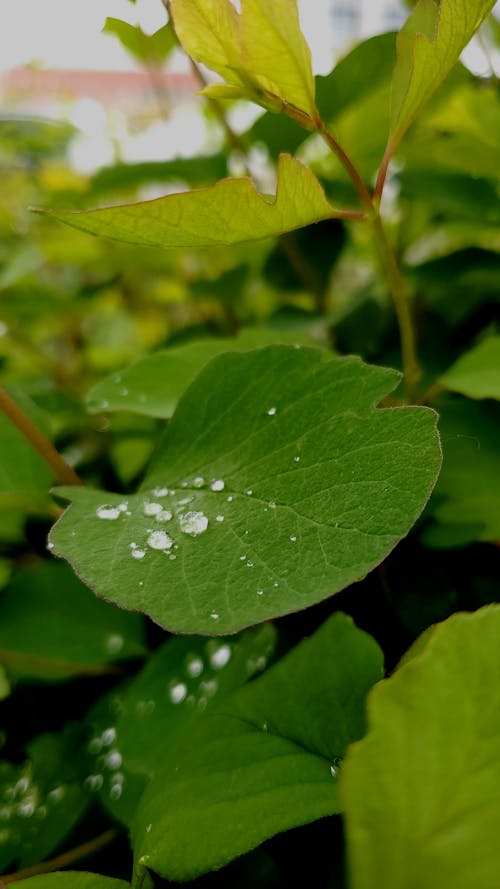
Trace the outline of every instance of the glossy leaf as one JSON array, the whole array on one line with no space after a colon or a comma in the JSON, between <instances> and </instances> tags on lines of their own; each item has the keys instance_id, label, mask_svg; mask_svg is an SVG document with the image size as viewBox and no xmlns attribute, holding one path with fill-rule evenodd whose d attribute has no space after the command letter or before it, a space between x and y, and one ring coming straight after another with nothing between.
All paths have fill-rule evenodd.
<instances>
[{"instance_id":1,"label":"glossy leaf","mask_svg":"<svg viewBox=\"0 0 500 889\"><path fill-rule=\"evenodd\" d=\"M500 851L498 843L498 810L500 803L500 702L497 679L500 672L500 606L491 606L471 615L456 615L423 637L393 677L378 685L369 697L369 730L367 736L348 753L342 780L342 797L345 804L352 889L372 889L373 885L393 889L422 886L435 889L453 885L454 889L493 889L500 870Z\"/></svg>"},{"instance_id":2,"label":"glossy leaf","mask_svg":"<svg viewBox=\"0 0 500 889\"><path fill-rule=\"evenodd\" d=\"M21 889L125 889L131 885L120 880L110 878L95 874L78 872L65 871L41 875L22 881L17 884Z\"/></svg>"},{"instance_id":3,"label":"glossy leaf","mask_svg":"<svg viewBox=\"0 0 500 889\"><path fill-rule=\"evenodd\" d=\"M15 863L21 869L42 860L55 850L81 819L90 804L90 796L83 782L82 762L76 752L82 743L81 732L77 726L68 726L61 735L49 734L39 735L27 748L28 759L20 765L0 760L0 869L5 869Z\"/></svg>"},{"instance_id":4,"label":"glossy leaf","mask_svg":"<svg viewBox=\"0 0 500 889\"><path fill-rule=\"evenodd\" d=\"M413 121L458 60L462 52L495 5L495 0L442 0L439 4L433 0L419 0L400 33L398 40L398 58L393 79L393 92L391 138L392 144L397 144Z\"/></svg>"},{"instance_id":5,"label":"glossy leaf","mask_svg":"<svg viewBox=\"0 0 500 889\"><path fill-rule=\"evenodd\" d=\"M470 351L464 354L440 379L440 383L449 389L471 398L477 399L492 398L500 400L500 336L492 336L485 339Z\"/></svg>"},{"instance_id":6,"label":"glossy leaf","mask_svg":"<svg viewBox=\"0 0 500 889\"><path fill-rule=\"evenodd\" d=\"M120 820L130 826L136 811L139 799L147 783L154 775L173 747L184 737L189 744L203 726L206 717L237 688L266 668L274 649L277 636L271 624L266 624L242 635L224 641L194 637L178 637L169 640L150 658L143 670L127 688L114 690L109 697L99 703L87 719L93 733L89 743L88 785L98 792L105 806Z\"/></svg>"},{"instance_id":7,"label":"glossy leaf","mask_svg":"<svg viewBox=\"0 0 500 889\"><path fill-rule=\"evenodd\" d=\"M221 75L228 85L209 87L203 92L208 95L248 98L276 112L285 104L313 116L315 110L314 85L309 48L301 32L296 0L273 0L272 4L262 0L243 0L239 15L230 0L173 0L172 5L176 31L187 53Z\"/></svg>"},{"instance_id":8,"label":"glossy leaf","mask_svg":"<svg viewBox=\"0 0 500 889\"><path fill-rule=\"evenodd\" d=\"M258 193L250 179L226 179L209 188L175 194L149 201L85 211L50 211L50 215L76 228L89 233L131 243L165 248L180 247L204 247L220 245L230 245L271 237L337 215L335 209L327 200L320 184L312 172L290 156L282 155L279 162L277 195L273 202Z\"/></svg>"},{"instance_id":9,"label":"glossy leaf","mask_svg":"<svg viewBox=\"0 0 500 889\"><path fill-rule=\"evenodd\" d=\"M312 344L311 338L294 332L276 331L265 329L247 329L236 338L217 338L200 340L158 351L138 361L122 372L100 382L88 393L86 400L90 412L109 411L128 411L153 417L168 418L173 414L180 396L210 359L226 352L245 351L271 344Z\"/></svg>"},{"instance_id":10,"label":"glossy leaf","mask_svg":"<svg viewBox=\"0 0 500 889\"><path fill-rule=\"evenodd\" d=\"M106 672L106 666L119 659L144 656L145 650L143 622L140 616L128 614L96 599L65 565L54 562L45 562L18 572L0 596L0 660L13 676L52 680Z\"/></svg>"},{"instance_id":11,"label":"glossy leaf","mask_svg":"<svg viewBox=\"0 0 500 889\"><path fill-rule=\"evenodd\" d=\"M179 747L164 760L140 805L133 833L136 860L169 880L186 880L218 868L277 833L339 811L338 784L340 762L349 744L364 734L364 701L369 688L383 676L382 655L375 642L361 631L344 614L337 614L324 624L313 637L301 643L267 673L238 692L206 724L205 729Z\"/></svg>"},{"instance_id":12,"label":"glossy leaf","mask_svg":"<svg viewBox=\"0 0 500 889\"><path fill-rule=\"evenodd\" d=\"M60 489L73 504L50 534L55 553L69 560L79 575L100 595L127 608L143 610L161 624L178 632L231 633L258 622L310 606L357 580L375 567L410 529L428 499L441 463L435 413L418 407L375 411L374 406L396 386L399 376L395 371L367 366L355 358L327 358L319 350L278 346L243 354L226 354L212 361L198 377L181 400L139 493L129 497L82 489Z\"/></svg>"}]
</instances>

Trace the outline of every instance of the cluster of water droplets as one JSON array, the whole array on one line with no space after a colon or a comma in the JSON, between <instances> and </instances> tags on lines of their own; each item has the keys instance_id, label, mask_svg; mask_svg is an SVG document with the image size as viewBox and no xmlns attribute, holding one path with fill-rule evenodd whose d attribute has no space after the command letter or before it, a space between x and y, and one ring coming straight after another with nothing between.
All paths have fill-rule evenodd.
<instances>
[{"instance_id":1,"label":"cluster of water droplets","mask_svg":"<svg viewBox=\"0 0 500 889\"><path fill-rule=\"evenodd\" d=\"M7 783L0 791L0 845L12 844L17 845L26 840L26 821L30 821L30 829L35 837L38 833L42 823L57 807L66 795L67 787L63 784L56 784L48 790L40 788L39 784L34 780L31 762L27 762L21 769L18 778L12 784Z\"/></svg>"},{"instance_id":2,"label":"cluster of water droplets","mask_svg":"<svg viewBox=\"0 0 500 889\"><path fill-rule=\"evenodd\" d=\"M85 786L92 792L98 792L104 788L111 800L118 800L122 795L125 782L125 776L121 770L123 759L122 755L117 745L117 731L114 726L110 726L90 740L88 748L89 753L96 757L95 763L96 767L95 771L87 776L85 780Z\"/></svg>"}]
</instances>

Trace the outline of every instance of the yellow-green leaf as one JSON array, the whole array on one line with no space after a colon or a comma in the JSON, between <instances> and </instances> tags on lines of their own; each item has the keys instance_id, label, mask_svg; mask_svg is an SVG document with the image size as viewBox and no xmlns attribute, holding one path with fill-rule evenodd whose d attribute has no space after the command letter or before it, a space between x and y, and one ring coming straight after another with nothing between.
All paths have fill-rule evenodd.
<instances>
[{"instance_id":1,"label":"yellow-green leaf","mask_svg":"<svg viewBox=\"0 0 500 889\"><path fill-rule=\"evenodd\" d=\"M315 92L310 51L301 31L296 0L242 0L240 15L229 0L172 0L176 30L185 49L193 58L220 74L233 87L231 95L239 94L272 110L280 110L285 105L311 116L315 114Z\"/></svg>"},{"instance_id":2,"label":"yellow-green leaf","mask_svg":"<svg viewBox=\"0 0 500 889\"><path fill-rule=\"evenodd\" d=\"M86 211L63 211L51 212L57 219L86 232L130 243L167 248L178 247L201 247L241 243L278 235L324 219L341 215L328 201L320 184L312 172L289 155L281 155L278 168L278 186L276 198L271 201L258 193L250 179L224 179L212 187L171 195L150 201Z\"/></svg>"},{"instance_id":3,"label":"yellow-green leaf","mask_svg":"<svg viewBox=\"0 0 500 889\"><path fill-rule=\"evenodd\" d=\"M393 92L391 142L397 144L422 108L448 74L475 33L495 5L495 0L441 0L440 5L433 0L420 0L399 34L398 43L398 58L393 79Z\"/></svg>"}]
</instances>

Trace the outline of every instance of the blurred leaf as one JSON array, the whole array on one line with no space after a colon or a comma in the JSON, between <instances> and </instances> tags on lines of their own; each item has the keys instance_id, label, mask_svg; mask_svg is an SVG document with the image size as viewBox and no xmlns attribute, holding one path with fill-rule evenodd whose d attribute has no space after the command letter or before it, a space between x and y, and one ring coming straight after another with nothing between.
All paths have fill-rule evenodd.
<instances>
[{"instance_id":1,"label":"blurred leaf","mask_svg":"<svg viewBox=\"0 0 500 889\"><path fill-rule=\"evenodd\" d=\"M492 398L500 400L500 336L490 336L464 355L441 377L440 382L445 387L468 397L476 399Z\"/></svg>"},{"instance_id":2,"label":"blurred leaf","mask_svg":"<svg viewBox=\"0 0 500 889\"><path fill-rule=\"evenodd\" d=\"M114 879L95 874L78 872L64 871L37 876L21 882L18 884L21 889L127 889L130 884Z\"/></svg>"},{"instance_id":3,"label":"blurred leaf","mask_svg":"<svg viewBox=\"0 0 500 889\"><path fill-rule=\"evenodd\" d=\"M226 158L221 154L217 154L190 158L177 158L171 161L162 162L120 163L99 169L92 177L89 190L91 195L97 195L111 191L120 191L134 189L151 183L174 182L186 182L191 186L206 185L227 175L227 165Z\"/></svg>"},{"instance_id":4,"label":"blurred leaf","mask_svg":"<svg viewBox=\"0 0 500 889\"><path fill-rule=\"evenodd\" d=\"M439 402L440 428L444 455L442 471L437 483L433 500L430 505L430 512L439 525L431 525L424 531L424 541L430 545L444 546L463 545L474 540L495 542L500 540L500 455L498 444L500 437L500 408L495 404L481 404L457 398ZM444 538L440 524L447 533Z\"/></svg>"},{"instance_id":5,"label":"blurred leaf","mask_svg":"<svg viewBox=\"0 0 500 889\"><path fill-rule=\"evenodd\" d=\"M367 736L349 751L342 779L342 798L345 806L352 889L417 887L467 889L494 889L500 867L500 854L497 841L500 774L498 751L500 743L500 701L496 679L500 671L498 636L500 629L500 606L486 608L473 615L456 615L421 638L396 674L375 688L369 698L369 730Z\"/></svg>"},{"instance_id":6,"label":"blurred leaf","mask_svg":"<svg viewBox=\"0 0 500 889\"><path fill-rule=\"evenodd\" d=\"M262 677L236 693L189 743L188 737L163 762L140 803L133 831L135 858L168 880L183 881L221 867L279 832L339 811L338 784L339 764L349 744L363 735L364 726L364 703L367 692L383 675L382 654L373 640L355 627L349 618L339 613L326 622L312 638L305 640Z\"/></svg>"},{"instance_id":7,"label":"blurred leaf","mask_svg":"<svg viewBox=\"0 0 500 889\"><path fill-rule=\"evenodd\" d=\"M9 696L10 692L10 685L4 668L0 665L0 701L4 700Z\"/></svg>"},{"instance_id":8,"label":"blurred leaf","mask_svg":"<svg viewBox=\"0 0 500 889\"><path fill-rule=\"evenodd\" d=\"M410 529L426 503L442 461L433 412L422 408L375 410L374 406L394 388L400 376L395 371L367 366L355 358L328 358L318 350L278 346L243 354L225 354L213 360L197 377L181 400L139 493L129 497L82 489L59 489L73 504L50 533L56 554L68 560L98 594L127 608L143 610L157 622L178 632L231 634L246 626L308 607L361 578L376 566Z\"/></svg>"},{"instance_id":9,"label":"blurred leaf","mask_svg":"<svg viewBox=\"0 0 500 889\"><path fill-rule=\"evenodd\" d=\"M177 43L172 26L168 23L151 35L145 34L139 26L135 26L117 18L107 17L103 29L103 33L116 36L125 49L138 61L147 65L160 65L165 61Z\"/></svg>"},{"instance_id":10,"label":"blurred leaf","mask_svg":"<svg viewBox=\"0 0 500 889\"><path fill-rule=\"evenodd\" d=\"M98 791L105 806L114 816L128 825L132 823L140 797L148 781L183 738L189 743L198 733L208 715L234 690L265 668L274 650L276 635L272 625L267 624L225 641L196 637L179 637L168 640L149 660L140 674L126 688L114 690L109 697L98 703L87 719L92 728L92 738L89 745L89 771L95 773L87 780Z\"/></svg>"},{"instance_id":11,"label":"blurred leaf","mask_svg":"<svg viewBox=\"0 0 500 889\"><path fill-rule=\"evenodd\" d=\"M240 14L228 0L173 0L172 5L176 31L187 53L197 61L201 62L221 75L229 87L207 87L204 94L245 98L279 112L285 104L313 117L315 110L315 93L310 51L301 31L296 0L275 0L271 5L263 0L243 0Z\"/></svg>"},{"instance_id":12,"label":"blurred leaf","mask_svg":"<svg viewBox=\"0 0 500 889\"><path fill-rule=\"evenodd\" d=\"M346 239L346 228L340 220L327 220L283 236L267 258L263 270L265 276L277 290L308 290L313 293L320 294L326 291L331 273L345 245ZM286 256L290 262L284 261Z\"/></svg>"},{"instance_id":13,"label":"blurred leaf","mask_svg":"<svg viewBox=\"0 0 500 889\"><path fill-rule=\"evenodd\" d=\"M50 211L50 215L82 231L130 243L167 248L184 246L201 247L236 244L273 236L328 218L333 218L339 213L327 201L319 182L310 170L288 155L281 155L279 163L277 196L272 202L259 194L250 179L225 179L210 188L170 195L151 201L86 211Z\"/></svg>"},{"instance_id":14,"label":"blurred leaf","mask_svg":"<svg viewBox=\"0 0 500 889\"><path fill-rule=\"evenodd\" d=\"M96 599L65 565L54 562L44 563L19 570L0 596L0 660L14 676L50 680L102 672L106 665L120 659L142 656L145 652L143 622L140 616L126 613Z\"/></svg>"},{"instance_id":15,"label":"blurred leaf","mask_svg":"<svg viewBox=\"0 0 500 889\"><path fill-rule=\"evenodd\" d=\"M448 74L475 33L495 5L496 0L443 0L438 4L433 0L420 0L400 32L398 39L398 59L393 78L393 99L391 133L391 144L398 144L413 121Z\"/></svg>"},{"instance_id":16,"label":"blurred leaf","mask_svg":"<svg viewBox=\"0 0 500 889\"><path fill-rule=\"evenodd\" d=\"M30 495L27 504L34 498L42 502L47 499L50 485L53 477L50 469L22 434L4 414L0 412L0 506L6 495L15 494ZM31 420L45 433L49 419L25 393L16 388L10 388L9 393L11 397Z\"/></svg>"},{"instance_id":17,"label":"blurred leaf","mask_svg":"<svg viewBox=\"0 0 500 889\"><path fill-rule=\"evenodd\" d=\"M0 868L4 869L16 862L17 868L23 868L43 860L60 845L81 819L89 805L90 797L83 784L83 765L77 754L81 741L81 730L76 726L69 726L60 734L44 734L31 741L27 748L28 758L21 766L0 760Z\"/></svg>"},{"instance_id":18,"label":"blurred leaf","mask_svg":"<svg viewBox=\"0 0 500 889\"><path fill-rule=\"evenodd\" d=\"M311 338L299 333L248 328L236 338L213 338L192 342L156 352L138 361L123 371L99 383L91 389L86 398L87 407L91 412L108 411L129 411L153 417L167 418L172 415L180 397L201 370L212 358L227 352L244 352L267 345L276 344L311 344Z\"/></svg>"}]
</instances>

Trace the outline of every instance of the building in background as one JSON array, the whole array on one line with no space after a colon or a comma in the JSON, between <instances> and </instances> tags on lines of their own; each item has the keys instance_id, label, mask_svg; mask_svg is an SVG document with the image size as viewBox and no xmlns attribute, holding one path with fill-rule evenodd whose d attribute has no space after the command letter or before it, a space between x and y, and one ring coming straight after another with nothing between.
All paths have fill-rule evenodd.
<instances>
[{"instance_id":1,"label":"building in background","mask_svg":"<svg viewBox=\"0 0 500 889\"><path fill-rule=\"evenodd\" d=\"M347 48L356 41L380 32L399 29L407 16L409 10L398 0L328 0L330 7L330 18L333 44L337 53L341 52Z\"/></svg>"}]
</instances>

